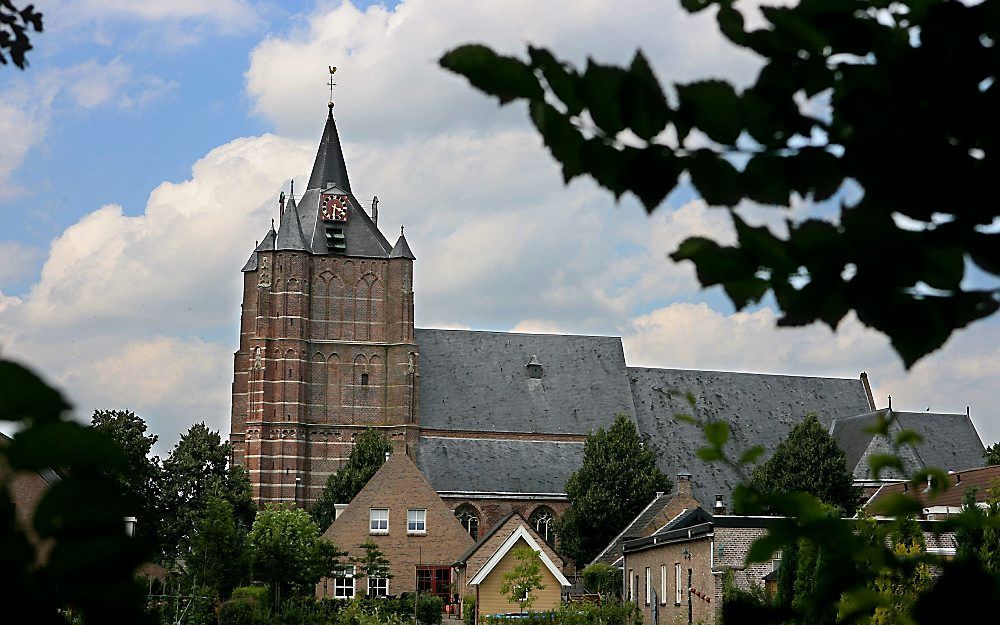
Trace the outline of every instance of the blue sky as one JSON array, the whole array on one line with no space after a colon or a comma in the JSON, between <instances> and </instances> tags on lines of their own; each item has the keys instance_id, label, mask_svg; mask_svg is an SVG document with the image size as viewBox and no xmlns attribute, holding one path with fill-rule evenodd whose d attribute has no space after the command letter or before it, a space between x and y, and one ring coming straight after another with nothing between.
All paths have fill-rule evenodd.
<instances>
[{"instance_id":1,"label":"blue sky","mask_svg":"<svg viewBox=\"0 0 1000 625\"><path fill-rule=\"evenodd\" d=\"M689 16L663 0L569 1L409 0L405 3L253 2L246 0L65 0L36 3L45 14L46 32L36 37L28 72L0 68L0 132L8 143L0 158L0 250L8 261L0 269L0 344L5 352L37 366L75 398L81 416L98 407L128 407L141 412L166 442L201 418L225 432L239 309L240 267L276 213L276 194L309 167L326 111L326 65L338 65L337 118L358 197L380 196L383 231L391 237L402 222L416 256L417 323L425 326L622 335L631 364L854 377L867 370L879 396L911 410L971 411L985 441L1000 439L1000 424L993 404L1000 354L996 319L959 334L945 349L906 373L884 339L849 318L836 336L821 327L778 331L771 302L738 314L718 291L700 291L688 266L672 264L665 256L685 236L704 233L724 240L733 235L723 212L705 207L689 190L679 189L650 219L631 197L618 202L586 179L565 186L519 104L502 108L435 66L436 57L459 43L482 40L508 53L521 53L528 42L551 46L578 64L590 53L603 62L627 62L641 45L665 84L710 75L746 84L758 62L720 39L710 15ZM749 205L744 212L755 223L779 224L785 212ZM790 211L794 217L823 211L803 204ZM517 232L517 240L501 240L497 232Z\"/></svg>"}]
</instances>

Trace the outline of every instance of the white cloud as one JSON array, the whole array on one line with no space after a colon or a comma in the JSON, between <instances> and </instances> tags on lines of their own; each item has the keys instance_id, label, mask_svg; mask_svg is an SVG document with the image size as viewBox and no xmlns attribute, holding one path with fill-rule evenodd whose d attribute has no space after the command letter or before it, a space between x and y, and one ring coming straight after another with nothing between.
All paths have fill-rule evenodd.
<instances>
[{"instance_id":1,"label":"white cloud","mask_svg":"<svg viewBox=\"0 0 1000 625\"><path fill-rule=\"evenodd\" d=\"M690 17L677 3L652 0L610 3L591 0L476 2L465 0L407 0L392 10L373 5L362 12L347 2L332 10L318 10L304 25L285 35L271 35L253 51L246 79L257 112L271 120L281 132L310 137L318 130L317 112L326 98L325 75L327 65L338 65L337 112L351 121L352 137L370 140L396 141L409 135L424 136L463 127L484 131L498 125L527 124L522 107L497 108L495 101L470 88L464 79L439 69L436 61L445 51L467 42L484 42L504 53L525 56L527 44L549 46L564 58L582 67L588 55L604 63L627 63L639 46L650 59L665 85L708 75L749 82L759 64L752 55L729 44L719 34L711 10Z\"/></svg>"},{"instance_id":2,"label":"white cloud","mask_svg":"<svg viewBox=\"0 0 1000 625\"><path fill-rule=\"evenodd\" d=\"M22 281L32 276L37 270L44 257L44 250L16 241L0 241L0 285L0 289L5 285Z\"/></svg>"},{"instance_id":3,"label":"white cloud","mask_svg":"<svg viewBox=\"0 0 1000 625\"><path fill-rule=\"evenodd\" d=\"M118 205L104 206L81 218L52 243L39 280L24 297L0 299L0 342L5 353L38 367L67 389L84 417L94 408L125 407L144 411L153 430L171 439L194 420L207 419L215 427L228 431L227 402L233 346L217 336L233 337L238 320L242 265L276 213L276 196L284 181L307 167L313 147L271 135L234 140L213 150L193 165L191 179L178 183L165 182L152 192L143 215L125 216Z\"/></svg>"}]
</instances>

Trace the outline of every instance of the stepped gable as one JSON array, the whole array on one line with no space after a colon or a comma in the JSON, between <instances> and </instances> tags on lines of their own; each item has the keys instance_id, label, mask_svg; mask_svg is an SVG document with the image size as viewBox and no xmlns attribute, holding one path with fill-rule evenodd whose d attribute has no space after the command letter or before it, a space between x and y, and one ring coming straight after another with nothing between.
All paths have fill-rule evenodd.
<instances>
[{"instance_id":1,"label":"stepped gable","mask_svg":"<svg viewBox=\"0 0 1000 625\"><path fill-rule=\"evenodd\" d=\"M416 448L416 463L438 492L563 494L568 477L583 464L583 442L567 442L454 438L421 436Z\"/></svg>"},{"instance_id":2,"label":"stepped gable","mask_svg":"<svg viewBox=\"0 0 1000 625\"><path fill-rule=\"evenodd\" d=\"M469 431L490 431L587 435L590 431L611 424L618 413L634 416L621 339L616 337L488 332L457 330L415 329L415 340L420 349L421 374L419 407L421 428ZM533 357L538 364L528 366Z\"/></svg>"},{"instance_id":3,"label":"stepped gable","mask_svg":"<svg viewBox=\"0 0 1000 625\"><path fill-rule=\"evenodd\" d=\"M766 449L764 461L792 428L809 413L816 413L821 423L828 428L835 418L858 414L870 409L865 388L860 380L763 374L629 367L628 372L633 394L639 431L658 454L660 469L669 476L687 470L692 474L692 493L701 502L712 502L716 493L728 498L739 478L733 470L720 464L703 463L695 454L705 443L701 432L696 426L676 420L673 415L680 413L691 414L692 408L684 396L689 392L694 396L697 416L702 419L723 419L729 422L732 430L729 447L734 455L759 444Z\"/></svg>"}]
</instances>

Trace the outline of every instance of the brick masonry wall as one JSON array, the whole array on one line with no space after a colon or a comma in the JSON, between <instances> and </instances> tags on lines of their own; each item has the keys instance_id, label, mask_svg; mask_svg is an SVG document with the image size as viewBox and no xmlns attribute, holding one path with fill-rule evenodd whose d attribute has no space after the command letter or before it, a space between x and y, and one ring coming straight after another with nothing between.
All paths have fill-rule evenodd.
<instances>
[{"instance_id":1,"label":"brick masonry wall","mask_svg":"<svg viewBox=\"0 0 1000 625\"><path fill-rule=\"evenodd\" d=\"M393 577L389 582L389 594L415 591L415 568L418 564L450 566L475 543L454 515L450 506L441 500L411 459L400 449L394 453L331 526L324 532L324 537L352 555L359 556L365 552L359 546L371 537L389 560ZM369 515L371 508L385 508L389 510L388 533L383 535L370 534ZM407 513L408 509L426 509L426 534L416 535L407 532ZM325 587L332 590L333 584L321 581L316 591L321 597ZM356 587L358 594L363 594L367 588L365 582L359 580Z\"/></svg>"},{"instance_id":2,"label":"brick masonry wall","mask_svg":"<svg viewBox=\"0 0 1000 625\"><path fill-rule=\"evenodd\" d=\"M626 594L628 590L628 574L632 574L632 601L636 602L641 611L644 625L652 625L653 593L649 592L650 602L646 602L647 591L645 569L650 568L650 589L655 590L658 601L659 623L666 625L688 623L689 599L693 623L714 624L719 600L715 595L716 577L712 571L711 538L697 539L657 546L637 552L627 553L624 564ZM679 602L676 595L676 566L680 564L681 593ZM687 583L689 570L691 583ZM683 551L688 550L688 557Z\"/></svg>"},{"instance_id":3,"label":"brick masonry wall","mask_svg":"<svg viewBox=\"0 0 1000 625\"><path fill-rule=\"evenodd\" d=\"M416 424L419 393L419 362L413 336L412 260L406 259L369 259L334 256L315 256L305 252L259 252L259 270L245 273L239 350L234 357L233 403L230 438L234 447L233 460L249 470L257 503L276 502L307 505L318 497L327 479L347 459L358 429L366 427L390 428L390 437L412 444L416 436L406 429Z\"/></svg>"}]
</instances>

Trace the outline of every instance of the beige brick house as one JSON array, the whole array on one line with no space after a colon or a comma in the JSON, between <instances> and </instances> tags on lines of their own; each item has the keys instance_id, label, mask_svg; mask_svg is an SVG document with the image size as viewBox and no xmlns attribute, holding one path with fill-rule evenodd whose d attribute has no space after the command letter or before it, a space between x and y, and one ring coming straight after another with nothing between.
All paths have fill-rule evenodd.
<instances>
[{"instance_id":1,"label":"beige brick house","mask_svg":"<svg viewBox=\"0 0 1000 625\"><path fill-rule=\"evenodd\" d=\"M474 589L476 600L476 623L481 617L520 611L520 605L509 601L500 588L504 581L504 574L519 565L513 550L522 547L527 547L538 553L541 561L542 588L533 591L534 600L529 611L546 611L560 608L563 588L569 588L571 584L559 568L564 563L530 527L520 515L514 514L498 526L498 531L486 537L475 549L464 556L465 572L460 578L470 577L466 587Z\"/></svg>"},{"instance_id":2,"label":"beige brick house","mask_svg":"<svg viewBox=\"0 0 1000 625\"><path fill-rule=\"evenodd\" d=\"M371 538L390 561L391 578L382 580L356 579L349 573L337 578L321 580L317 586L317 596L331 598L350 598L356 595L396 595L417 590L436 594L449 603L453 596L452 564L475 544L452 510L438 495L402 446L398 446L383 465L324 533L323 537L355 557L363 556L362 544Z\"/></svg>"}]
</instances>

